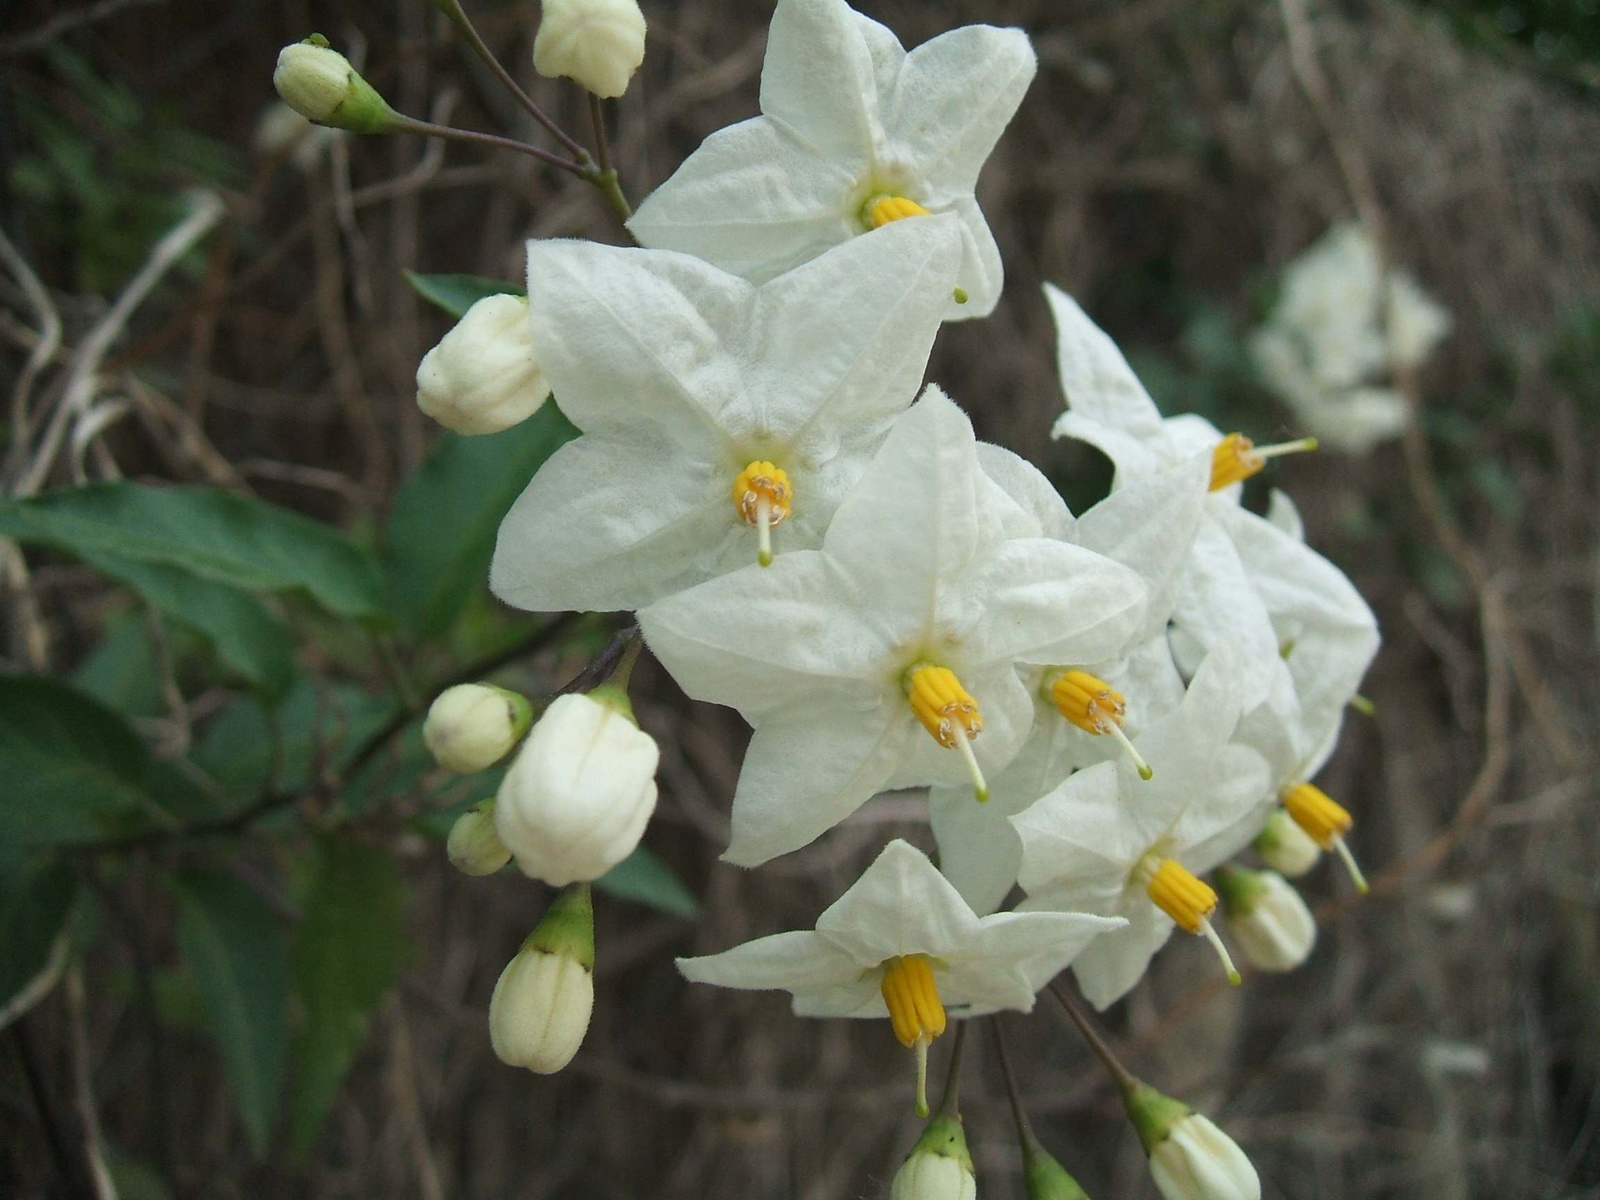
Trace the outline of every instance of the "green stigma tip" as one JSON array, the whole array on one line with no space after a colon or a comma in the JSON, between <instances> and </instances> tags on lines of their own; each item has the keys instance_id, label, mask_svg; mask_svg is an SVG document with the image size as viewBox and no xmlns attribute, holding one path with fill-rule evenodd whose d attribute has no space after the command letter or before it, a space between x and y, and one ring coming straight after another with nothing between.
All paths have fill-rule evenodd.
<instances>
[{"instance_id":1,"label":"green stigma tip","mask_svg":"<svg viewBox=\"0 0 1600 1200\"><path fill-rule=\"evenodd\" d=\"M773 555L769 552L762 551L758 555L758 562L761 567L769 567L773 560Z\"/></svg>"},{"instance_id":2,"label":"green stigma tip","mask_svg":"<svg viewBox=\"0 0 1600 1200\"><path fill-rule=\"evenodd\" d=\"M1143 765L1138 768L1138 773L1142 781L1149 781L1153 776L1153 768L1147 765Z\"/></svg>"},{"instance_id":3,"label":"green stigma tip","mask_svg":"<svg viewBox=\"0 0 1600 1200\"><path fill-rule=\"evenodd\" d=\"M925 1100L919 1100L915 1107L916 1114L919 1118L926 1119L930 1114L930 1108Z\"/></svg>"},{"instance_id":4,"label":"green stigma tip","mask_svg":"<svg viewBox=\"0 0 1600 1200\"><path fill-rule=\"evenodd\" d=\"M1228 974L1228 978L1230 985L1237 987L1242 984L1242 975L1236 970L1230 970Z\"/></svg>"},{"instance_id":5,"label":"green stigma tip","mask_svg":"<svg viewBox=\"0 0 1600 1200\"><path fill-rule=\"evenodd\" d=\"M969 296L965 289L958 287L953 290L953 300L959 305L964 305L969 301Z\"/></svg>"}]
</instances>

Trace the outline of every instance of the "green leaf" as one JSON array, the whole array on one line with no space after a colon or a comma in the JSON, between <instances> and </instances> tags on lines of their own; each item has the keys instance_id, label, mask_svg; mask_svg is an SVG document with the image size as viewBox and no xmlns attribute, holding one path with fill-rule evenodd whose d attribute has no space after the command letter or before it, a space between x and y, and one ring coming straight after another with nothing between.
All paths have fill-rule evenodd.
<instances>
[{"instance_id":1,"label":"green leaf","mask_svg":"<svg viewBox=\"0 0 1600 1200\"><path fill-rule=\"evenodd\" d=\"M365 1038L367 1019L396 983L405 946L403 887L390 857L380 850L349 839L329 836L318 843L302 889L301 905L304 916L291 950L296 990L305 1018L294 1042L295 1077L293 1091L292 1140L297 1154L305 1155L313 1145L324 1116Z\"/></svg>"},{"instance_id":2,"label":"green leaf","mask_svg":"<svg viewBox=\"0 0 1600 1200\"><path fill-rule=\"evenodd\" d=\"M133 562L174 567L219 584L260 592L304 591L331 612L345 617L378 619L384 616L380 582L371 560L333 529L292 512L248 497L212 489L146 486L128 481L75 488L21 501L0 501L0 535L51 547L75 556L112 555Z\"/></svg>"},{"instance_id":3,"label":"green leaf","mask_svg":"<svg viewBox=\"0 0 1600 1200\"><path fill-rule=\"evenodd\" d=\"M78 879L68 865L58 860L45 860L0 879L0 1009L4 1008L48 968L58 939L65 933L78 892Z\"/></svg>"},{"instance_id":4,"label":"green leaf","mask_svg":"<svg viewBox=\"0 0 1600 1200\"><path fill-rule=\"evenodd\" d=\"M466 274L422 274L407 270L403 273L411 286L425 299L456 319L460 319L473 304L486 297L499 294L524 295L524 290L516 285L492 279Z\"/></svg>"},{"instance_id":5,"label":"green leaf","mask_svg":"<svg viewBox=\"0 0 1600 1200\"><path fill-rule=\"evenodd\" d=\"M142 606L131 606L127 610L110 616L103 624L98 644L76 672L73 681L79 689L127 717L152 717L161 714L164 708L159 668L153 651L146 613Z\"/></svg>"},{"instance_id":6,"label":"green leaf","mask_svg":"<svg viewBox=\"0 0 1600 1200\"><path fill-rule=\"evenodd\" d=\"M670 867L645 846L640 845L630 856L595 881L594 888L616 897L632 901L668 914L689 919L699 917L700 902Z\"/></svg>"},{"instance_id":7,"label":"green leaf","mask_svg":"<svg viewBox=\"0 0 1600 1200\"><path fill-rule=\"evenodd\" d=\"M292 646L287 630L251 595L233 587L218 584L177 567L128 559L119 554L81 548L77 554L86 564L128 586L151 606L204 636L215 649L219 658L251 685L270 697L281 696L291 682L294 668Z\"/></svg>"},{"instance_id":8,"label":"green leaf","mask_svg":"<svg viewBox=\"0 0 1600 1200\"><path fill-rule=\"evenodd\" d=\"M149 786L152 764L142 742L118 714L65 684L39 677L0 676L0 846L9 852L100 837L132 814L160 812Z\"/></svg>"},{"instance_id":9,"label":"green leaf","mask_svg":"<svg viewBox=\"0 0 1600 1200\"><path fill-rule=\"evenodd\" d=\"M383 563L390 608L405 627L421 637L438 637L447 632L476 590L485 587L498 527L508 509L550 455L579 433L550 400L532 418L499 434L469 437L446 432L396 497L388 527Z\"/></svg>"},{"instance_id":10,"label":"green leaf","mask_svg":"<svg viewBox=\"0 0 1600 1200\"><path fill-rule=\"evenodd\" d=\"M282 1083L287 1043L287 1006L290 976L286 934L282 920L254 890L232 875L198 871L179 878L178 944L204 1001L211 1029L220 1045L233 1093L256 1156L262 1157L270 1144L273 1120Z\"/></svg>"}]
</instances>

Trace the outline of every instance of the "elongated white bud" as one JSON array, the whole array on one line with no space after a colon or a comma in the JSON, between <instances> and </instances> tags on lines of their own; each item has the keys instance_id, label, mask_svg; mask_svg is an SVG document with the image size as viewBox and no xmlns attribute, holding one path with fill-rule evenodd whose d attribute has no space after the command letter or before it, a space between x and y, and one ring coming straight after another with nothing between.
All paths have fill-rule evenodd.
<instances>
[{"instance_id":1,"label":"elongated white bud","mask_svg":"<svg viewBox=\"0 0 1600 1200\"><path fill-rule=\"evenodd\" d=\"M274 86L285 103L313 123L360 133L380 133L390 128L396 115L386 102L354 69L345 57L332 49L322 35L314 34L303 41L284 47L280 52L273 78Z\"/></svg>"},{"instance_id":2,"label":"elongated white bud","mask_svg":"<svg viewBox=\"0 0 1600 1200\"><path fill-rule=\"evenodd\" d=\"M528 302L522 297L506 294L486 297L476 302L436 346L423 357L416 374L417 402L422 411L442 425L462 434L476 435L500 432L532 416L550 396L550 387L533 354Z\"/></svg>"},{"instance_id":3,"label":"elongated white bud","mask_svg":"<svg viewBox=\"0 0 1600 1200\"><path fill-rule=\"evenodd\" d=\"M492 1049L503 1062L542 1074L556 1073L569 1063L580 1046L592 1015L594 948L592 902L587 883L565 890L499 977L491 1000L489 1018Z\"/></svg>"},{"instance_id":4,"label":"elongated white bud","mask_svg":"<svg viewBox=\"0 0 1600 1200\"><path fill-rule=\"evenodd\" d=\"M1276 973L1287 972L1305 963L1315 945L1317 936L1316 920L1297 890L1278 873L1223 866L1216 874L1217 887L1235 944L1241 948L1247 960L1258 969Z\"/></svg>"},{"instance_id":5,"label":"elongated white bud","mask_svg":"<svg viewBox=\"0 0 1600 1200\"><path fill-rule=\"evenodd\" d=\"M568 76L599 98L621 97L644 57L646 22L636 0L543 0L541 21L533 48L534 67L544 77Z\"/></svg>"}]
</instances>

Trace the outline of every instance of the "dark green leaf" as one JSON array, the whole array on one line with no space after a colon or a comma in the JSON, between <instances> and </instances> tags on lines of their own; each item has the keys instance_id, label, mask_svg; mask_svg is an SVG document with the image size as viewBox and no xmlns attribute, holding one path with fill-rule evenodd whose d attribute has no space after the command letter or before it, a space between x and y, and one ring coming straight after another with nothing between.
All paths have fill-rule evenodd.
<instances>
[{"instance_id":1,"label":"dark green leaf","mask_svg":"<svg viewBox=\"0 0 1600 1200\"><path fill-rule=\"evenodd\" d=\"M47 860L0 879L0 1009L4 1009L15 997L47 969L59 938L65 933L78 890L78 880L70 868L58 860Z\"/></svg>"},{"instance_id":2,"label":"dark green leaf","mask_svg":"<svg viewBox=\"0 0 1600 1200\"><path fill-rule=\"evenodd\" d=\"M474 303L489 296L499 294L524 295L524 290L518 286L493 279L465 274L420 274L409 270L404 272L406 279L420 295L454 318L460 319Z\"/></svg>"},{"instance_id":3,"label":"dark green leaf","mask_svg":"<svg viewBox=\"0 0 1600 1200\"><path fill-rule=\"evenodd\" d=\"M296 990L305 1020L294 1041L293 1140L297 1153L306 1154L314 1142L324 1116L365 1037L368 1018L396 983L405 943L403 889L391 858L380 850L345 838L329 837L318 843L305 880L300 905L305 916L296 934L292 955Z\"/></svg>"},{"instance_id":4,"label":"dark green leaf","mask_svg":"<svg viewBox=\"0 0 1600 1200\"><path fill-rule=\"evenodd\" d=\"M87 565L127 585L151 606L200 633L213 645L221 661L269 697L280 697L291 681L294 668L291 642L286 629L252 596L231 586L215 583L177 567L129 559L119 554L81 548L76 553Z\"/></svg>"},{"instance_id":5,"label":"dark green leaf","mask_svg":"<svg viewBox=\"0 0 1600 1200\"><path fill-rule=\"evenodd\" d=\"M645 846L640 845L630 856L594 882L595 888L610 895L635 902L668 914L694 920L700 913L699 901L669 866Z\"/></svg>"},{"instance_id":6,"label":"dark green leaf","mask_svg":"<svg viewBox=\"0 0 1600 1200\"><path fill-rule=\"evenodd\" d=\"M146 613L141 605L111 616L104 624L98 645L77 670L73 680L78 688L126 717L149 717L158 715L164 710L160 672L152 646Z\"/></svg>"},{"instance_id":7,"label":"dark green leaf","mask_svg":"<svg viewBox=\"0 0 1600 1200\"><path fill-rule=\"evenodd\" d=\"M282 920L254 890L232 875L196 872L180 878L179 946L205 1003L211 1030L219 1043L233 1092L255 1153L262 1157L268 1148L283 1075L287 1043L287 1006L290 977L286 935Z\"/></svg>"},{"instance_id":8,"label":"dark green leaf","mask_svg":"<svg viewBox=\"0 0 1600 1200\"><path fill-rule=\"evenodd\" d=\"M438 637L447 632L476 589L485 587L499 523L509 508L549 456L578 433L551 400L530 419L500 434L468 437L446 432L396 498L388 528L384 564L389 605L400 621L420 637Z\"/></svg>"},{"instance_id":9,"label":"dark green leaf","mask_svg":"<svg viewBox=\"0 0 1600 1200\"><path fill-rule=\"evenodd\" d=\"M276 592L302 590L338 616L375 619L383 616L381 588L371 560L329 526L248 497L210 489L149 486L120 481L60 491L29 500L0 502L0 534L76 555L112 555L135 562L175 567L214 582L251 591Z\"/></svg>"}]
</instances>

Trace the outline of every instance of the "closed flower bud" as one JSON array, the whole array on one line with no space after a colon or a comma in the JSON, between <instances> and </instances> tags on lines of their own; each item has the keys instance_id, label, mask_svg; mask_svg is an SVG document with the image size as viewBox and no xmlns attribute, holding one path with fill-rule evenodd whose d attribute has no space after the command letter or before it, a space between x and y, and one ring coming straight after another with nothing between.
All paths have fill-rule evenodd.
<instances>
[{"instance_id":1,"label":"closed flower bud","mask_svg":"<svg viewBox=\"0 0 1600 1200\"><path fill-rule=\"evenodd\" d=\"M1133 1080L1125 1090L1124 1101L1130 1118L1135 1126L1148 1156L1152 1178L1165 1200L1261 1200L1260 1180L1253 1166L1238 1145L1207 1118L1145 1084Z\"/></svg>"},{"instance_id":2,"label":"closed flower bud","mask_svg":"<svg viewBox=\"0 0 1600 1200\"><path fill-rule=\"evenodd\" d=\"M502 973L493 992L489 1014L491 1041L496 1056L509 1065L524 1067L540 1074L552 1074L564 1068L573 1058L588 1028L594 1001L593 975L594 955L592 901L587 883L569 888L558 896L542 921Z\"/></svg>"},{"instance_id":3,"label":"closed flower bud","mask_svg":"<svg viewBox=\"0 0 1600 1200\"><path fill-rule=\"evenodd\" d=\"M568 76L599 98L620 97L644 58L646 22L636 0L543 0L541 21L533 48L534 68L546 77Z\"/></svg>"},{"instance_id":4,"label":"closed flower bud","mask_svg":"<svg viewBox=\"0 0 1600 1200\"><path fill-rule=\"evenodd\" d=\"M1032 1145L1025 1143L1023 1149L1025 1187L1028 1200L1089 1200L1088 1196L1070 1173L1035 1141Z\"/></svg>"},{"instance_id":5,"label":"closed flower bud","mask_svg":"<svg viewBox=\"0 0 1600 1200\"><path fill-rule=\"evenodd\" d=\"M451 864L466 874L474 876L490 875L500 870L510 861L511 853L500 840L494 826L494 800L491 798L473 806L457 818L450 831L447 844L447 853Z\"/></svg>"},{"instance_id":6,"label":"closed flower bud","mask_svg":"<svg viewBox=\"0 0 1600 1200\"><path fill-rule=\"evenodd\" d=\"M1314 840L1302 830L1282 807L1274 807L1262 831L1254 841L1253 848L1262 861L1273 870L1288 878L1297 878L1309 872L1319 860L1321 851Z\"/></svg>"},{"instance_id":7,"label":"closed flower bud","mask_svg":"<svg viewBox=\"0 0 1600 1200\"><path fill-rule=\"evenodd\" d=\"M1242 949L1246 958L1256 967L1267 972L1288 972L1304 963L1315 945L1317 934L1315 919L1297 890L1278 873L1223 866L1216 874L1217 887L1235 944Z\"/></svg>"},{"instance_id":8,"label":"closed flower bud","mask_svg":"<svg viewBox=\"0 0 1600 1200\"><path fill-rule=\"evenodd\" d=\"M529 728L532 717L531 706L526 698L510 690L486 684L462 684L446 689L431 705L423 727L423 739L428 750L441 766L459 773L472 773L489 767L505 756Z\"/></svg>"},{"instance_id":9,"label":"closed flower bud","mask_svg":"<svg viewBox=\"0 0 1600 1200\"><path fill-rule=\"evenodd\" d=\"M888 1200L975 1200L976 1186L975 1174L959 1116L941 1114L932 1119L893 1179Z\"/></svg>"},{"instance_id":10,"label":"closed flower bud","mask_svg":"<svg viewBox=\"0 0 1600 1200\"><path fill-rule=\"evenodd\" d=\"M550 387L534 358L528 304L523 297L505 294L486 297L476 302L436 346L423 357L416 376L418 405L428 416L460 434L474 435L500 432L530 417L550 396Z\"/></svg>"},{"instance_id":11,"label":"closed flower bud","mask_svg":"<svg viewBox=\"0 0 1600 1200\"><path fill-rule=\"evenodd\" d=\"M557 697L533 728L500 786L495 811L497 832L526 874L560 886L575 880L594 880L628 856L637 846L656 803L657 789L654 777L659 758L657 743L634 724L625 693L615 687L602 687L589 694Z\"/></svg>"},{"instance_id":12,"label":"closed flower bud","mask_svg":"<svg viewBox=\"0 0 1600 1200\"><path fill-rule=\"evenodd\" d=\"M386 102L354 69L345 57L332 49L320 33L281 49L273 79L275 89L289 106L313 123L361 133L378 133L389 129L396 115Z\"/></svg>"}]
</instances>

